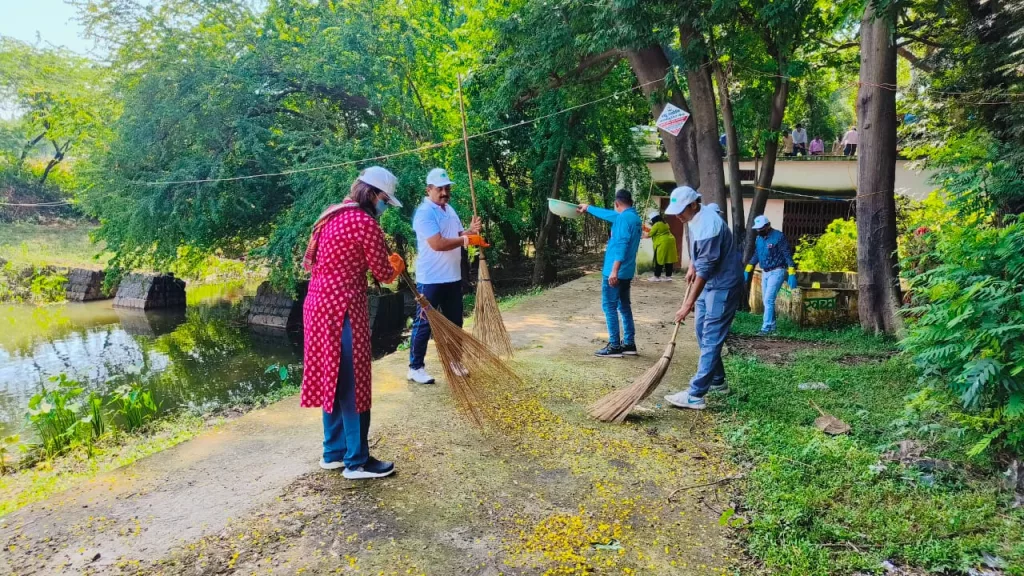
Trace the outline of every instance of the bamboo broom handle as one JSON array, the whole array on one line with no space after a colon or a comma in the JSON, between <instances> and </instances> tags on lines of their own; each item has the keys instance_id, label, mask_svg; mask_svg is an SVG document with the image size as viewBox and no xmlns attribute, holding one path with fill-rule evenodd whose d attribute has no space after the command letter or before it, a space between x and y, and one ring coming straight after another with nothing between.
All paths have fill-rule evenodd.
<instances>
[{"instance_id":1,"label":"bamboo broom handle","mask_svg":"<svg viewBox=\"0 0 1024 576\"><path fill-rule=\"evenodd\" d=\"M464 106L461 79L461 75L457 75L458 89L460 109L464 148L470 190L473 208L474 217L478 216L477 204L473 177L470 158L470 154L468 146L468 135L465 111Z\"/></svg>"}]
</instances>

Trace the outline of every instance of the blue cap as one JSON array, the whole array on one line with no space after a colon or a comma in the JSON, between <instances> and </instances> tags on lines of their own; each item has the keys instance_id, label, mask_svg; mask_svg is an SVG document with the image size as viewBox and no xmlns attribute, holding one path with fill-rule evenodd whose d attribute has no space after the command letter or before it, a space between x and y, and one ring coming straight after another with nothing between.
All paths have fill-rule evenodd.
<instances>
[{"instance_id":1,"label":"blue cap","mask_svg":"<svg viewBox=\"0 0 1024 576\"><path fill-rule=\"evenodd\" d=\"M754 219L753 228L755 230L759 230L765 227L770 225L768 218L763 215L759 215Z\"/></svg>"}]
</instances>

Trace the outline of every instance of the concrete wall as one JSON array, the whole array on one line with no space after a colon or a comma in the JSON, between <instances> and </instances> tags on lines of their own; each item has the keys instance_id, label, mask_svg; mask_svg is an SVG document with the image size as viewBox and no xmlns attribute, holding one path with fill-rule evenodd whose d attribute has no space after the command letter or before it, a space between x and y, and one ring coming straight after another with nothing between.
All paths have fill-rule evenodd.
<instances>
[{"instance_id":1,"label":"concrete wall","mask_svg":"<svg viewBox=\"0 0 1024 576\"><path fill-rule=\"evenodd\" d=\"M777 162L772 187L777 187L829 192L857 190L858 170L857 160L781 158ZM927 182L933 171L918 171L913 168L911 162L902 161L897 164L895 185L898 193L919 200L925 198L935 187ZM665 160L646 164L655 182L675 182L670 165ZM740 168L746 170L753 170L754 161L741 161ZM728 167L724 162L726 181L728 187Z\"/></svg>"},{"instance_id":2,"label":"concrete wall","mask_svg":"<svg viewBox=\"0 0 1024 576\"><path fill-rule=\"evenodd\" d=\"M113 304L114 308L126 308L140 310L146 310L176 308L184 308L186 304L185 281L175 278L173 274L161 275L137 274L129 274L121 280Z\"/></svg>"},{"instance_id":3,"label":"concrete wall","mask_svg":"<svg viewBox=\"0 0 1024 576\"><path fill-rule=\"evenodd\" d=\"M110 298L109 294L103 292L102 288L105 277L105 273L102 271L76 268L71 270L68 276L68 281L66 285L66 300L73 302L83 302Z\"/></svg>"}]
</instances>

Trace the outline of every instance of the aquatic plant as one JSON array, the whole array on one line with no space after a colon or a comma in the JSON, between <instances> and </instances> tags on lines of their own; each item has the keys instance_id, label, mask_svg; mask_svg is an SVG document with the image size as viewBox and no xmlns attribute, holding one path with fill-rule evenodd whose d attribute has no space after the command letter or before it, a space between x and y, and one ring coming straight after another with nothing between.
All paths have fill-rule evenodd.
<instances>
[{"instance_id":1,"label":"aquatic plant","mask_svg":"<svg viewBox=\"0 0 1024 576\"><path fill-rule=\"evenodd\" d=\"M49 458L62 453L73 446L79 418L78 414L82 407L76 400L83 392L83 387L77 382L69 379L63 374L50 378L50 382L56 382L56 387L51 389L43 385L40 391L33 395L29 400L27 418L29 422L36 430L41 441L41 448L44 455Z\"/></svg>"},{"instance_id":2,"label":"aquatic plant","mask_svg":"<svg viewBox=\"0 0 1024 576\"><path fill-rule=\"evenodd\" d=\"M125 421L125 429L130 432L134 431L142 427L158 410L158 406L154 401L151 392L136 384L131 386L126 384L116 389L110 404L115 406L116 413L120 415Z\"/></svg>"}]
</instances>

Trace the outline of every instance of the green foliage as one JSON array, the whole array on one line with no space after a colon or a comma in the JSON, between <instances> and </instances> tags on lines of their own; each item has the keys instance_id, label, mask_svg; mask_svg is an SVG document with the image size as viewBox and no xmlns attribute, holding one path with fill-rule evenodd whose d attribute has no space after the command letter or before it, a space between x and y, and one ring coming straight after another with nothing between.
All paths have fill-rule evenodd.
<instances>
[{"instance_id":1,"label":"green foliage","mask_svg":"<svg viewBox=\"0 0 1024 576\"><path fill-rule=\"evenodd\" d=\"M83 393L83 387L77 382L67 379L65 374L49 379L57 385L50 389L44 385L29 400L26 417L39 436L42 452L48 459L58 455L71 448L77 441L79 414L83 405L77 400Z\"/></svg>"},{"instance_id":2,"label":"green foliage","mask_svg":"<svg viewBox=\"0 0 1024 576\"><path fill-rule=\"evenodd\" d=\"M1002 227L993 226L977 215L933 231L935 247L927 255L937 266L910 279L916 305L908 309L909 330L901 345L914 356L926 382L948 386L975 415L968 425L985 433L984 443L977 445L975 452L979 453L990 447L1007 448L1019 453L1024 449L1024 333L1024 223L1024 217L1015 218Z\"/></svg>"},{"instance_id":3,"label":"green foliage","mask_svg":"<svg viewBox=\"0 0 1024 576\"><path fill-rule=\"evenodd\" d=\"M20 445L20 435L10 435L0 439L0 476L6 475L9 469L8 458L13 448Z\"/></svg>"},{"instance_id":4,"label":"green foliage","mask_svg":"<svg viewBox=\"0 0 1024 576\"><path fill-rule=\"evenodd\" d=\"M733 393L724 402L723 435L752 468L746 478L739 515L750 520L743 532L751 553L773 574L822 576L873 572L883 560L931 572L963 572L977 566L983 553L1001 557L1014 567L1024 562L1024 538L1018 528L1024 517L1020 510L1009 510L997 476L988 465L986 474L962 472L966 453L977 437L952 433L960 425L947 417L948 404L932 396L932 401L916 403L923 411L911 420L896 399L916 392L916 371L905 356L894 356L893 343L866 335L858 329L802 332L797 327L781 322L779 332L799 336L816 346L794 354L791 362L774 365L734 352L724 360ZM882 458L900 439L918 439L928 450L926 457L950 458L952 470L928 472ZM809 398L853 427L848 436L828 437L811 426L818 413L808 404ZM757 330L761 318L739 313L733 327L745 333ZM800 382L826 382L831 390L809 392L796 389ZM851 352L864 359L860 364L839 361ZM945 433L935 433L937 421Z\"/></svg>"},{"instance_id":5,"label":"green foliage","mask_svg":"<svg viewBox=\"0 0 1024 576\"><path fill-rule=\"evenodd\" d=\"M151 392L136 384L131 385L122 385L114 391L110 404L115 406L115 412L123 418L127 432L133 432L139 430L150 419L154 416L158 409Z\"/></svg>"},{"instance_id":6,"label":"green foliage","mask_svg":"<svg viewBox=\"0 0 1024 576\"><path fill-rule=\"evenodd\" d=\"M86 402L89 420L88 422L91 426L91 432L93 440L96 440L103 436L106 430L105 418L103 411L103 397L95 391L89 394Z\"/></svg>"},{"instance_id":7,"label":"green foliage","mask_svg":"<svg viewBox=\"0 0 1024 576\"><path fill-rule=\"evenodd\" d=\"M47 200L47 196L66 197L79 189L78 180L68 171L62 171L57 167L71 155L81 158L102 147L109 134L109 121L117 115L117 103L109 96L107 67L63 49L33 46L8 37L0 37L0 97L14 107L15 119L6 122L0 138L0 183L13 187L16 194L37 200Z\"/></svg>"},{"instance_id":8,"label":"green foliage","mask_svg":"<svg viewBox=\"0 0 1024 576\"><path fill-rule=\"evenodd\" d=\"M852 219L837 219L828 225L824 234L810 238L806 236L800 239L794 254L794 260L803 271L857 271L857 231L856 222Z\"/></svg>"}]
</instances>

